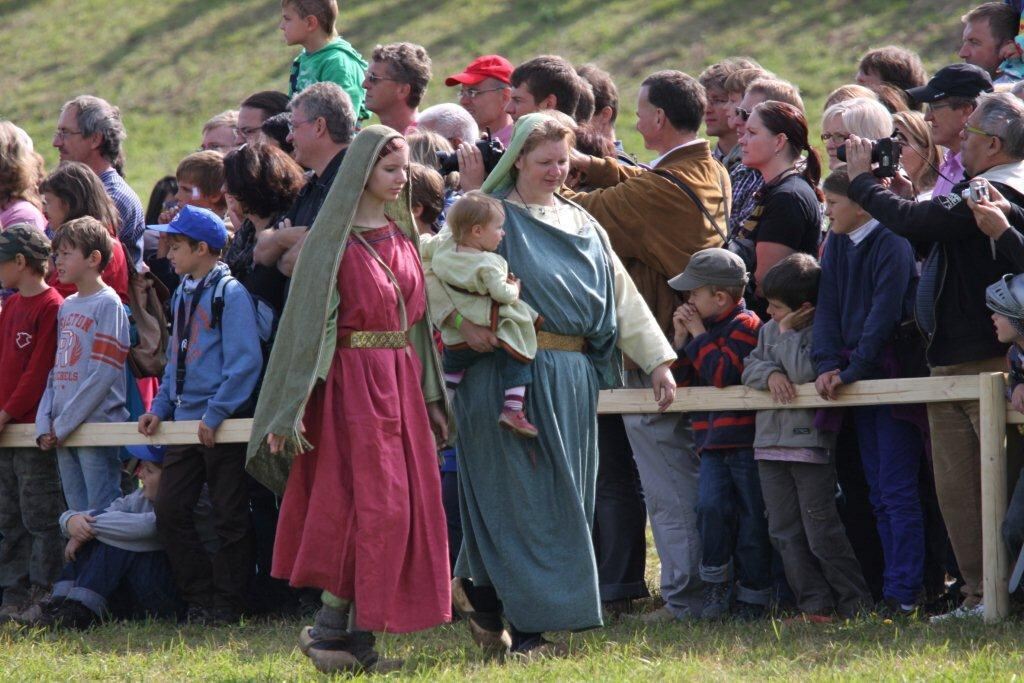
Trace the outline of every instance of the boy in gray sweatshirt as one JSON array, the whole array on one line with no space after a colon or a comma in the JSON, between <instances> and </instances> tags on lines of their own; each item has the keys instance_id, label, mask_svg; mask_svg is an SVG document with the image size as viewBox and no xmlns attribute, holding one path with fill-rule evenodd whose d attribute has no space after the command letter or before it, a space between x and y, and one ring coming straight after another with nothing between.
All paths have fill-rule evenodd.
<instances>
[{"instance_id":1,"label":"boy in gray sweatshirt","mask_svg":"<svg viewBox=\"0 0 1024 683\"><path fill-rule=\"evenodd\" d=\"M754 447L772 542L781 557L788 582L793 591L803 620L814 623L830 623L836 615L845 619L870 606L870 594L838 514L835 501L836 472L832 454L836 434L819 430L815 425L815 409L758 410ZM814 309L821 269L814 258L805 254L792 254L771 269L760 284L772 319L760 329L757 347L746 357L742 379L746 387L770 391L775 402L791 403L796 394L794 385L813 382L817 376L811 354Z\"/></svg>"},{"instance_id":2,"label":"boy in gray sweatshirt","mask_svg":"<svg viewBox=\"0 0 1024 683\"><path fill-rule=\"evenodd\" d=\"M94 218L84 217L67 222L59 229L53 241L58 276L61 282L76 285L78 292L64 300L58 314L58 337L55 361L36 415L36 440L42 450L57 448L59 474L67 503L71 509L86 510L103 509L120 495L120 464L117 447L64 447L64 441L84 422L123 422L129 417L125 404L126 380L125 364L130 345L128 317L117 294L102 281L100 274L109 262L115 242L105 227Z\"/></svg>"},{"instance_id":3,"label":"boy in gray sweatshirt","mask_svg":"<svg viewBox=\"0 0 1024 683\"><path fill-rule=\"evenodd\" d=\"M35 614L22 614L18 620L28 625L76 628L86 628L108 616L173 618L183 614L185 606L176 589L169 561L157 532L153 501L159 492L164 448L152 446L128 446L128 450L135 460L132 467L143 487L114 501L102 511L65 511L59 519L61 530L68 540L64 553L66 564L48 599ZM210 547L216 544L209 499L203 494L195 511L201 539Z\"/></svg>"}]
</instances>

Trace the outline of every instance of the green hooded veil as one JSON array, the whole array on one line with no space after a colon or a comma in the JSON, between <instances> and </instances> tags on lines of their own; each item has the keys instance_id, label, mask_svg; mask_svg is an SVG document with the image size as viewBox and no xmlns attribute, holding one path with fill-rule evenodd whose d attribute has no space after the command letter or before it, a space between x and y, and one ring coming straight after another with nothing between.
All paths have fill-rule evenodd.
<instances>
[{"instance_id":1,"label":"green hooded veil","mask_svg":"<svg viewBox=\"0 0 1024 683\"><path fill-rule=\"evenodd\" d=\"M283 492L294 457L312 447L302 435L300 425L309 398L316 384L326 379L335 352L337 311L341 302L337 286L337 274L353 225L353 220L360 197L382 150L392 139L403 136L387 126L372 125L357 134L347 151L329 192L304 244L295 267L286 304L280 322L256 409L248 447L246 469L258 480L277 493ZM429 313L409 329L410 342L421 359L423 370L421 385L426 402L446 401L440 363L432 338ZM409 184L396 201L387 204L384 211L418 247L419 237L411 211ZM271 454L267 442L268 434L284 435L285 443L281 453Z\"/></svg>"}]
</instances>

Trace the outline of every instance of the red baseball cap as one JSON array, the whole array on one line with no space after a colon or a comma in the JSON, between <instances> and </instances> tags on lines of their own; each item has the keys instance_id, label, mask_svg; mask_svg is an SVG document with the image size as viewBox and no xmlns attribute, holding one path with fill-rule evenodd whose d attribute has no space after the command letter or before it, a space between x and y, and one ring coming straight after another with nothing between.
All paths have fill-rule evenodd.
<instances>
[{"instance_id":1,"label":"red baseball cap","mask_svg":"<svg viewBox=\"0 0 1024 683\"><path fill-rule=\"evenodd\" d=\"M462 72L446 78L445 86L466 85L472 86L478 84L487 78L494 78L504 83L509 84L514 67L507 59L498 55L485 55L473 60Z\"/></svg>"}]
</instances>

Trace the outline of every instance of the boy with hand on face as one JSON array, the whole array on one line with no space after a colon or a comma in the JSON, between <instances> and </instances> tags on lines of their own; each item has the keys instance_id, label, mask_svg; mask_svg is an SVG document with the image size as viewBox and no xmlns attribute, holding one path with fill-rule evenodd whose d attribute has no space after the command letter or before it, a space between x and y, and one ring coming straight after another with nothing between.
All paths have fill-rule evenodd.
<instances>
[{"instance_id":1,"label":"boy with hand on face","mask_svg":"<svg viewBox=\"0 0 1024 683\"><path fill-rule=\"evenodd\" d=\"M57 318L62 298L58 292L46 285L45 276L50 254L50 243L42 232L30 225L16 223L0 233L0 287L17 291L0 307L0 433L10 423L32 423L52 368L57 344ZM3 598L0 608L0 622L15 618L45 596L60 570L61 541L57 518L64 506L55 454L34 448L0 448L0 588Z\"/></svg>"},{"instance_id":2,"label":"boy with hand on face","mask_svg":"<svg viewBox=\"0 0 1024 683\"><path fill-rule=\"evenodd\" d=\"M782 561L788 583L794 593L801 620L815 624L830 623L836 618L850 618L871 606L868 589L838 513L835 500L837 473L832 453L837 434L816 427L814 409L759 410L756 418L755 457L767 512L770 537ZM798 252L784 259L768 271L761 285L771 320L761 327L757 346L745 360L742 382L753 389L770 391L774 400L784 405L796 398L795 385L813 382L817 375L811 355L815 306L821 270L815 258Z\"/></svg>"},{"instance_id":3,"label":"boy with hand on face","mask_svg":"<svg viewBox=\"0 0 1024 683\"><path fill-rule=\"evenodd\" d=\"M736 582L734 612L742 618L759 618L767 614L771 585L771 552L760 484L752 446L755 434L755 414L750 411L693 412L692 417L694 444L701 461L698 500L698 522L702 543L701 578L708 586L701 615L702 619L717 619L729 615ZM756 347L761 323L756 314L747 310L742 298L748 277L743 259L727 250L713 247L695 253L683 273L668 282L673 289L689 293L689 300L673 313L675 347L680 351L679 385L724 387L742 384L743 359Z\"/></svg>"},{"instance_id":4,"label":"boy with hand on face","mask_svg":"<svg viewBox=\"0 0 1024 683\"><path fill-rule=\"evenodd\" d=\"M216 444L216 432L222 422L245 406L254 392L262 364L262 351L253 302L243 285L232 278L225 283L219 281L230 274L228 266L218 260L228 238L222 219L209 210L185 205L170 224L150 227L166 234L169 245L168 259L182 280L172 299L173 328L163 380L150 412L140 417L139 432L150 437L164 420L199 420L199 445L169 447L165 455L161 489L155 503L158 533L168 552L179 590L189 605L189 620L204 623L224 623L235 621L245 606L245 591L253 560L245 472L245 444ZM220 544L212 563L197 536L193 511L204 483L208 483Z\"/></svg>"}]
</instances>

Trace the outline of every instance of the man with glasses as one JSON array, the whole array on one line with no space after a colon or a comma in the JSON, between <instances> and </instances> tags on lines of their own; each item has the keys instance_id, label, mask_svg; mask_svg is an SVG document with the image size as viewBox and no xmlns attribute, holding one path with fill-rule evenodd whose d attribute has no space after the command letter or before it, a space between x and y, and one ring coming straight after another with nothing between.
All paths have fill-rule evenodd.
<instances>
[{"instance_id":1,"label":"man with glasses","mask_svg":"<svg viewBox=\"0 0 1024 683\"><path fill-rule=\"evenodd\" d=\"M143 246L142 242L145 229L144 210L138 197L121 175L124 159L122 146L127 136L119 109L98 97L83 95L67 102L62 106L52 144L58 150L60 161L77 161L89 166L100 178L108 194L117 208L121 221L119 236L133 262L139 267L142 263Z\"/></svg>"},{"instance_id":2,"label":"man with glasses","mask_svg":"<svg viewBox=\"0 0 1024 683\"><path fill-rule=\"evenodd\" d=\"M913 241L932 245L922 270L916 294L915 318L927 341L926 355L932 376L958 376L1005 370L1005 347L997 339L985 304L985 288L1008 272L1015 272L1016 239L1010 230L995 240L981 231L962 193L970 187L967 180L958 180L949 194L936 194L926 203L904 199L883 186L871 171L871 141L852 135L846 144L850 185L848 196L888 229ZM982 616L983 582L980 474L979 416L977 402L928 404L936 488L940 507L963 580L964 603L949 615L953 617ZM1017 228L1024 226L1024 103L1008 93L981 94L960 132L960 151L967 178L986 178L995 200ZM966 96L948 80L945 88L927 92L911 89L919 95Z\"/></svg>"},{"instance_id":3,"label":"man with glasses","mask_svg":"<svg viewBox=\"0 0 1024 683\"><path fill-rule=\"evenodd\" d=\"M961 157L961 131L974 110L978 96L993 89L991 77L983 68L964 63L950 65L939 70L926 85L904 91L913 102L925 105L925 119L931 127L934 142L947 149L933 192L936 197L948 194L963 178L964 166Z\"/></svg>"},{"instance_id":4,"label":"man with glasses","mask_svg":"<svg viewBox=\"0 0 1024 683\"><path fill-rule=\"evenodd\" d=\"M234 130L237 144L247 143L252 144L262 139L262 124L269 118L287 111L290 98L283 92L269 90L254 93L246 98L241 104L238 113L236 126Z\"/></svg>"},{"instance_id":5,"label":"man with glasses","mask_svg":"<svg viewBox=\"0 0 1024 683\"><path fill-rule=\"evenodd\" d=\"M290 277L306 234L315 220L335 178L346 151L354 135L356 120L351 98L340 86L331 82L320 82L309 86L294 97L290 105L292 115L288 140L294 147L293 156L298 163L309 170L306 183L288 213L285 220L273 230L267 230L260 234L254 252L254 262L267 266L276 266L285 275Z\"/></svg>"},{"instance_id":6,"label":"man with glasses","mask_svg":"<svg viewBox=\"0 0 1024 683\"><path fill-rule=\"evenodd\" d=\"M375 46L363 83L366 93L365 106L379 118L381 124L388 126L403 134L415 132L417 125L418 108L431 77L431 60L425 48L412 43L401 42Z\"/></svg>"},{"instance_id":7,"label":"man with glasses","mask_svg":"<svg viewBox=\"0 0 1024 683\"><path fill-rule=\"evenodd\" d=\"M459 94L459 104L470 113L476 122L481 132L491 130L491 135L507 147L511 138L513 126L513 120L506 110L511 97L511 86L510 82L513 66L506 58L498 55L486 55L475 59L461 72L446 78L445 85L449 87L460 86Z\"/></svg>"}]
</instances>

